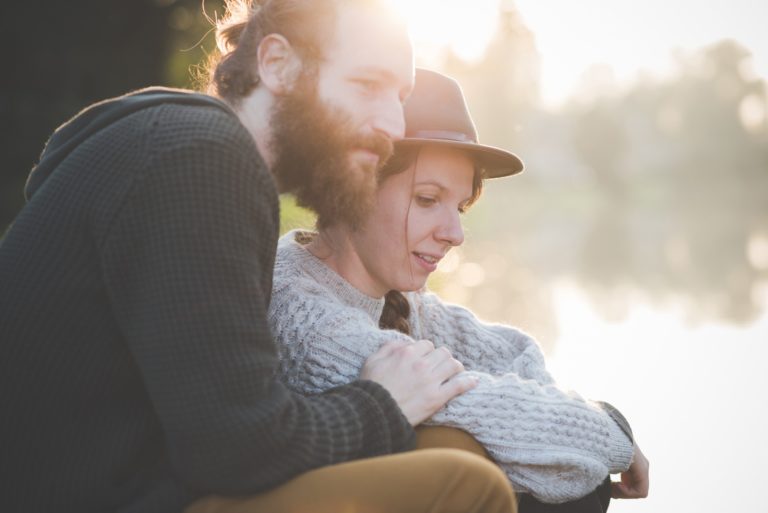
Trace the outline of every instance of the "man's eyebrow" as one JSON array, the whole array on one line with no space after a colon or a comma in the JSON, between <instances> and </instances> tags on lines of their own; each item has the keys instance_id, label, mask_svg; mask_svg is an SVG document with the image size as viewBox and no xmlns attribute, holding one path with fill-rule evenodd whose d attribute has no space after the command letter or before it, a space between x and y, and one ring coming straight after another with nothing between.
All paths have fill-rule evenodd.
<instances>
[{"instance_id":1,"label":"man's eyebrow","mask_svg":"<svg viewBox=\"0 0 768 513\"><path fill-rule=\"evenodd\" d=\"M353 70L357 73L372 75L375 75L382 79L391 80L396 80L396 75L391 71L387 69L379 67L373 66L359 66Z\"/></svg>"},{"instance_id":2,"label":"man's eyebrow","mask_svg":"<svg viewBox=\"0 0 768 513\"><path fill-rule=\"evenodd\" d=\"M400 80L397 74L388 69L374 66L361 66L353 69L353 74L365 75L368 77L375 78L381 81L389 83L396 83ZM412 87L412 83L409 83L404 89L403 93L410 93Z\"/></svg>"},{"instance_id":3,"label":"man's eyebrow","mask_svg":"<svg viewBox=\"0 0 768 513\"><path fill-rule=\"evenodd\" d=\"M397 83L399 79L395 73L387 69L373 66L361 66L353 69L353 74L360 75L364 75L369 78L373 78L383 82L392 84ZM398 92L402 102L405 102L410 95L413 89L412 81Z\"/></svg>"}]
</instances>

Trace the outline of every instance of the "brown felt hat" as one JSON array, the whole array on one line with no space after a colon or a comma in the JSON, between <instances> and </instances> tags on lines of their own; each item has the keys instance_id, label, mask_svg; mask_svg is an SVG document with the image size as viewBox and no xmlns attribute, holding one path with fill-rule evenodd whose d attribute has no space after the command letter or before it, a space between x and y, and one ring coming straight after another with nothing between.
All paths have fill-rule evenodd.
<instances>
[{"instance_id":1,"label":"brown felt hat","mask_svg":"<svg viewBox=\"0 0 768 513\"><path fill-rule=\"evenodd\" d=\"M516 174L524 170L523 162L514 154L508 151L479 143L476 129L471 117L459 84L450 77L427 69L417 68L415 75L415 87L404 108L406 129L405 138L397 142L395 146L407 146L425 144L445 145L469 151L478 164L484 169L483 178L494 178Z\"/></svg>"}]
</instances>

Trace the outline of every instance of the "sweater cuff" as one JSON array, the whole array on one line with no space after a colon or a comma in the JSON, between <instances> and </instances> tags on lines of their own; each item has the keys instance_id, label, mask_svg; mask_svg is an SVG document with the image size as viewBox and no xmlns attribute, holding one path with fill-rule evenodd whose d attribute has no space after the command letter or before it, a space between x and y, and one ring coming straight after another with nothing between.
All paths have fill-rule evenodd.
<instances>
[{"instance_id":1,"label":"sweater cuff","mask_svg":"<svg viewBox=\"0 0 768 513\"><path fill-rule=\"evenodd\" d=\"M416 444L416 435L412 426L388 391L378 383L367 380L358 380L349 385L364 393L360 394L363 400L361 406L365 411L361 413L366 423L363 427L364 434L362 451L365 457L369 457L395 453L414 449Z\"/></svg>"},{"instance_id":2,"label":"sweater cuff","mask_svg":"<svg viewBox=\"0 0 768 513\"><path fill-rule=\"evenodd\" d=\"M633 442L633 435L630 424L620 411L612 405L604 401L597 401L596 403L607 413L611 416L611 417L618 425L631 442Z\"/></svg>"},{"instance_id":3,"label":"sweater cuff","mask_svg":"<svg viewBox=\"0 0 768 513\"><path fill-rule=\"evenodd\" d=\"M634 452L634 445L631 436L627 434L619 423L614 420L608 421L609 439L609 462L608 460L609 473L618 473L626 471L631 464Z\"/></svg>"}]
</instances>

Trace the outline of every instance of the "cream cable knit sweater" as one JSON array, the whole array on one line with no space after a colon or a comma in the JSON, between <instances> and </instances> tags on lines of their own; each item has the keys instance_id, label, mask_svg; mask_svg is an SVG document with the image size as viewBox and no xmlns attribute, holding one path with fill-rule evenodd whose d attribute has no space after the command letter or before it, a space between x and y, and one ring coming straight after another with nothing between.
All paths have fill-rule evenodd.
<instances>
[{"instance_id":1,"label":"cream cable knit sweater","mask_svg":"<svg viewBox=\"0 0 768 513\"><path fill-rule=\"evenodd\" d=\"M316 393L356 380L366 359L386 341L428 339L438 346L446 345L469 373L479 377L479 386L454 399L429 420L429 424L458 427L472 434L501 466L518 492L527 492L546 502L558 503L578 499L595 489L608 474L627 470L633 453L633 443L607 412L597 404L560 389L546 370L543 355L535 340L517 329L503 325L482 323L467 309L443 303L435 294L422 292L406 294L412 308L410 320L413 338L392 330L377 328L385 300L369 297L356 289L294 240L295 232L290 232L279 240L269 317L280 355L282 377L289 387L303 393Z\"/></svg>"}]
</instances>

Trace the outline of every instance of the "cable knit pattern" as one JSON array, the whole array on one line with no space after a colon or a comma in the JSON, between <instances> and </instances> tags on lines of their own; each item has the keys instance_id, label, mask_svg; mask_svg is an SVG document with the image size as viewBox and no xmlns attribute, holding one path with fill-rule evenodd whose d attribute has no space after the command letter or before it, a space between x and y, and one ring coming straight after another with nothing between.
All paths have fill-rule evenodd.
<instances>
[{"instance_id":1,"label":"cable knit pattern","mask_svg":"<svg viewBox=\"0 0 768 513\"><path fill-rule=\"evenodd\" d=\"M460 428L472 434L502 467L518 492L529 492L544 502L559 503L580 498L595 489L608 474L627 470L634 450L632 442L606 409L573 393L560 389L546 369L543 354L534 339L516 328L481 322L467 309L443 303L436 295L424 292L406 294L411 306L412 338L395 331L377 328L385 300L372 298L360 292L294 240L295 231L281 237L278 249L269 319L278 344L283 378L291 389L306 393L315 393L356 379L365 360L384 342L399 339L411 342L415 339L430 339L437 346L447 346L473 376L480 380L477 388L454 399L430 419L427 423Z\"/></svg>"}]
</instances>

